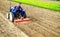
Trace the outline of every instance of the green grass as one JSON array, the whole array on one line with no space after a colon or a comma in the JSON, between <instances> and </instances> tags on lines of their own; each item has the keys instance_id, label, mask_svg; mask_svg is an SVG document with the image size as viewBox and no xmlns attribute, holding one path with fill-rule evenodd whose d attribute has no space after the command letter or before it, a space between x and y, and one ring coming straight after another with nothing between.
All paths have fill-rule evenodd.
<instances>
[{"instance_id":1,"label":"green grass","mask_svg":"<svg viewBox=\"0 0 60 37\"><path fill-rule=\"evenodd\" d=\"M10 1L21 3L30 5L39 7L46 8L51 10L60 11L60 4L57 4L49 2L42 2L35 0L12 0Z\"/></svg>"}]
</instances>

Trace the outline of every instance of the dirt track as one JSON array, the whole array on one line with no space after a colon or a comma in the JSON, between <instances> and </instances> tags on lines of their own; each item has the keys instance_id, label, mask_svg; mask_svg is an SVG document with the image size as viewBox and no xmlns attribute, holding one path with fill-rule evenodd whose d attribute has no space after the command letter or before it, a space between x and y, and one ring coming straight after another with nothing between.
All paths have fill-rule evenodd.
<instances>
[{"instance_id":1,"label":"dirt track","mask_svg":"<svg viewBox=\"0 0 60 37\"><path fill-rule=\"evenodd\" d=\"M20 24L20 25L16 25L18 28L20 28L22 31L25 32L29 37L60 37L60 13L59 12L53 11L52 10L44 9L43 8L33 7L34 6L24 5L23 3L22 6L26 10L27 16L31 18L31 22L29 24ZM5 11L1 11L3 15L4 14L5 15L6 13ZM2 6L1 6L2 7ZM7 8L7 7L6 7ZM2 8L1 8L2 9Z\"/></svg>"}]
</instances>

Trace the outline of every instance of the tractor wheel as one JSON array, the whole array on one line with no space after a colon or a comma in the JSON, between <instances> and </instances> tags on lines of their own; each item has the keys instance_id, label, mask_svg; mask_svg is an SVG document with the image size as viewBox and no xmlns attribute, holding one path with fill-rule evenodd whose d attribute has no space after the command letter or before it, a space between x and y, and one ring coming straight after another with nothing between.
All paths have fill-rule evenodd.
<instances>
[{"instance_id":1,"label":"tractor wheel","mask_svg":"<svg viewBox=\"0 0 60 37\"><path fill-rule=\"evenodd\" d=\"M7 13L6 18L9 19L9 13Z\"/></svg>"},{"instance_id":2,"label":"tractor wheel","mask_svg":"<svg viewBox=\"0 0 60 37\"><path fill-rule=\"evenodd\" d=\"M13 22L14 21L14 17L13 13L9 12L8 14L7 12L7 19L8 19Z\"/></svg>"}]
</instances>

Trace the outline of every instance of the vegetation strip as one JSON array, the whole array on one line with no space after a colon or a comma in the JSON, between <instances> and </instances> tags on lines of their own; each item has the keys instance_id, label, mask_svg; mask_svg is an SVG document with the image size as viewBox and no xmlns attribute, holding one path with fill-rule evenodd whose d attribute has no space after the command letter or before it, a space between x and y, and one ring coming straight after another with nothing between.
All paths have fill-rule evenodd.
<instances>
[{"instance_id":1,"label":"vegetation strip","mask_svg":"<svg viewBox=\"0 0 60 37\"><path fill-rule=\"evenodd\" d=\"M60 11L60 4L53 3L49 2L43 2L35 0L12 0L10 1L21 3L30 5L39 7L46 8L51 10Z\"/></svg>"}]
</instances>

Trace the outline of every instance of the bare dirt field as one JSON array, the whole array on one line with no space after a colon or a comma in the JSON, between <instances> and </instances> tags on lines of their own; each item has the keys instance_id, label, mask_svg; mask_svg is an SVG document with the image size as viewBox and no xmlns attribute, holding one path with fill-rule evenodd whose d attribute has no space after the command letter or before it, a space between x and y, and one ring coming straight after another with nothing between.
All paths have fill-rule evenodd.
<instances>
[{"instance_id":1,"label":"bare dirt field","mask_svg":"<svg viewBox=\"0 0 60 37\"><path fill-rule=\"evenodd\" d=\"M2 15L0 11L0 20L1 18L0 23L0 37L29 37L19 29L12 23L5 18L3 14Z\"/></svg>"},{"instance_id":2,"label":"bare dirt field","mask_svg":"<svg viewBox=\"0 0 60 37\"><path fill-rule=\"evenodd\" d=\"M38 8L39 7L29 6L29 5L21 4L21 5L26 10L26 13L28 17L30 17L31 18L31 22L27 24L19 24L17 25L16 24L12 26L14 26L20 29L20 30L22 30L25 34L27 34L29 37L60 37L60 12L52 11L53 10L43 9L43 8ZM0 5L2 5L0 6L0 12L1 12L1 14L3 14L5 16L8 11L9 8L9 2L5 1L2 2L2 1L0 1L1 2ZM0 17L3 21L1 21L0 23L2 25L7 24L2 22L4 22L4 20L1 18L1 16ZM10 26L10 23L12 23L12 22L8 22L8 24L7 25ZM15 5L16 3L11 5ZM10 35L10 37L12 37L12 35ZM6 37L9 37L9 36L6 36ZM16 37L18 37L17 35ZM5 17L4 18L6 19ZM1 33L3 35L3 34ZM7 19L8 20L8 19ZM5 21L6 21L6 20ZM2 23L2 24L1 23ZM17 29L16 29L17 30ZM7 30L6 30L7 31ZM6 32L7 33L7 32Z\"/></svg>"}]
</instances>

